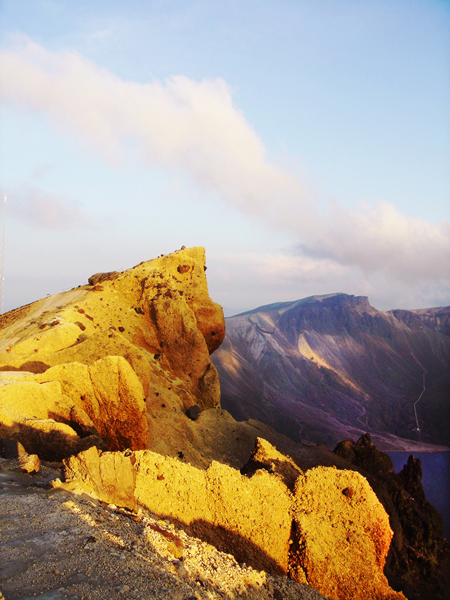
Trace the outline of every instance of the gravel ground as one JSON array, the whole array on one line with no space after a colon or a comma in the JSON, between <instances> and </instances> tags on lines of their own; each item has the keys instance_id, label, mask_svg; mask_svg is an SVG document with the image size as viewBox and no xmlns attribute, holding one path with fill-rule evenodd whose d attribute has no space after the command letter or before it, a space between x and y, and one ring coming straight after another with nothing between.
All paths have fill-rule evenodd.
<instances>
[{"instance_id":1,"label":"gravel ground","mask_svg":"<svg viewBox=\"0 0 450 600\"><path fill-rule=\"evenodd\" d=\"M38 475L26 475L15 472L13 461L0 460L0 588L5 600L24 600L39 598L43 600L141 600L217 600L222 599L275 600L320 600L324 597L311 587L299 585L285 577L274 576L237 563L233 556L217 551L213 546L187 535L185 531L143 510L135 514L111 505L102 504L86 495L78 496L65 491L45 489L49 480L60 474L44 465Z\"/></svg>"}]
</instances>

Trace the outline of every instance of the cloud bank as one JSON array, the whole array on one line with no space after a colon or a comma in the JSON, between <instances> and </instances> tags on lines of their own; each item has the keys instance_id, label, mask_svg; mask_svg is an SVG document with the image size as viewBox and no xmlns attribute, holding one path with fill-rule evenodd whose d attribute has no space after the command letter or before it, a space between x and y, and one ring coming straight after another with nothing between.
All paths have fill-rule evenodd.
<instances>
[{"instance_id":1,"label":"cloud bank","mask_svg":"<svg viewBox=\"0 0 450 600\"><path fill-rule=\"evenodd\" d=\"M137 148L150 166L162 166L186 172L200 188L214 193L224 202L275 227L296 234L298 241L298 252L304 256L330 260L333 264L359 267L366 274L383 272L387 276L411 285L429 280L447 280L450 276L450 223L433 224L401 214L390 204L381 202L374 208L343 209L334 201L325 215L310 202L299 179L266 160L265 146L233 103L231 89L223 79L195 81L183 76L143 84L124 80L90 62L75 52L53 53L24 37L18 46L0 52L0 102L41 112L62 131L87 143L112 161L119 161L130 148Z\"/></svg>"}]
</instances>

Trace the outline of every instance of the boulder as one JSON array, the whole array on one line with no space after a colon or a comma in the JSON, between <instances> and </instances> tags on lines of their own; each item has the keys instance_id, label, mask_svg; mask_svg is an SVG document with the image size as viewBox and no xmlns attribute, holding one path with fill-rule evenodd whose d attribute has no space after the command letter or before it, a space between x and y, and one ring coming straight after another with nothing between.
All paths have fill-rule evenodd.
<instances>
[{"instance_id":1,"label":"boulder","mask_svg":"<svg viewBox=\"0 0 450 600\"><path fill-rule=\"evenodd\" d=\"M282 480L289 490L294 491L297 478L304 473L293 460L277 451L267 440L258 437L255 442L255 446L248 461L241 469L241 473L245 475L252 475L258 470L263 469L272 474L274 474Z\"/></svg>"},{"instance_id":2,"label":"boulder","mask_svg":"<svg viewBox=\"0 0 450 600\"><path fill-rule=\"evenodd\" d=\"M194 421L198 419L200 415L200 408L197 406L199 405L194 405L190 407L189 408L186 412L186 413L189 418L190 419Z\"/></svg>"},{"instance_id":3,"label":"boulder","mask_svg":"<svg viewBox=\"0 0 450 600\"><path fill-rule=\"evenodd\" d=\"M61 393L61 387L58 381L52 381L41 383L32 380L35 376L31 374L25 374L20 378L14 378L10 381L7 373L2 373L0 380L0 434L16 442L20 442L28 453L38 455L42 460L59 461L63 458L77 453L93 444L105 447L102 439L86 426L84 434L81 438L72 426L75 422L91 424L89 417L80 409L74 410L74 405L70 398Z\"/></svg>"},{"instance_id":4,"label":"boulder","mask_svg":"<svg viewBox=\"0 0 450 600\"><path fill-rule=\"evenodd\" d=\"M337 600L405 600L404 594L391 590L383 571L392 535L388 516L365 478L352 471L343 471L326 467L317 467L300 476L296 483L295 489L293 542L290 557L290 575L299 583L309 583L322 594Z\"/></svg>"},{"instance_id":5,"label":"boulder","mask_svg":"<svg viewBox=\"0 0 450 600\"><path fill-rule=\"evenodd\" d=\"M57 365L38 375L22 373L20 379L15 373L11 380L8 373L1 373L0 398L0 432L22 442L26 449L47 460L59 460L90 446L92 442L104 449L119 450L125 448L138 449L147 448L149 443L149 431L142 385L129 363L122 357L109 357L98 360L88 367L79 363Z\"/></svg>"},{"instance_id":6,"label":"boulder","mask_svg":"<svg viewBox=\"0 0 450 600\"><path fill-rule=\"evenodd\" d=\"M365 434L356 442L349 440L342 442L334 449L338 456L346 459L353 467L365 473L372 487L389 516L390 524L394 534L386 563L385 572L392 585L401 590L409 597L413 597L440 600L446 598L450 583L450 547L444 536L444 526L442 518L426 498L421 481L422 473L420 460L411 455L400 474L395 474L389 455L379 451L372 442L369 434Z\"/></svg>"},{"instance_id":7,"label":"boulder","mask_svg":"<svg viewBox=\"0 0 450 600\"><path fill-rule=\"evenodd\" d=\"M80 492L88 493L104 502L109 503L135 511L136 507L135 490L136 474L134 466L136 460L133 452L129 451L121 452L109 452L101 453L96 447L92 447L87 450L69 458L63 461L65 472L65 483L59 482L53 486L72 490L76 489Z\"/></svg>"},{"instance_id":8,"label":"boulder","mask_svg":"<svg viewBox=\"0 0 450 600\"><path fill-rule=\"evenodd\" d=\"M115 279L119 277L120 273L116 271L111 271L113 272L107 272L97 273L88 278L88 281L89 285L94 286L102 282Z\"/></svg>"},{"instance_id":9,"label":"boulder","mask_svg":"<svg viewBox=\"0 0 450 600\"><path fill-rule=\"evenodd\" d=\"M20 469L26 473L30 473L34 472L38 473L40 468L40 461L38 456L34 454L30 455L27 454L19 457Z\"/></svg>"}]
</instances>

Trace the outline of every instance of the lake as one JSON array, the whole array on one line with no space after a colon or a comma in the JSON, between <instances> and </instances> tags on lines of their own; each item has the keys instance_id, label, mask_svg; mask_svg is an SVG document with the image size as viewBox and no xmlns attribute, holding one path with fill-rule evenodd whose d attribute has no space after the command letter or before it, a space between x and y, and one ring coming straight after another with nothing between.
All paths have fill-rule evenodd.
<instances>
[{"instance_id":1,"label":"lake","mask_svg":"<svg viewBox=\"0 0 450 600\"><path fill-rule=\"evenodd\" d=\"M445 526L445 536L450 542L450 451L445 452L432 452L428 453L420 452L386 452L391 458L396 474L400 471L406 463L410 454L421 460L423 473L422 482L426 496L429 501L443 517Z\"/></svg>"}]
</instances>

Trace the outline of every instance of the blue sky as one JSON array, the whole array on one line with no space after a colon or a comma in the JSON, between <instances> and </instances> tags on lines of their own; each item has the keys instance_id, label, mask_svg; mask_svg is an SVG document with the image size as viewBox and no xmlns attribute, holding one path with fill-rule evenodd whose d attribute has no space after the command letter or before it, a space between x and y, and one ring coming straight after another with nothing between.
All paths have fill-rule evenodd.
<instances>
[{"instance_id":1,"label":"blue sky","mask_svg":"<svg viewBox=\"0 0 450 600\"><path fill-rule=\"evenodd\" d=\"M334 291L367 296L377 309L416 308L450 304L450 2L427 0L352 1L348 0L113 1L3 0L0 6L0 192L7 195L4 275L4 310L84 283L93 272L124 269L182 246L206 247L210 296L225 307L237 310Z\"/></svg>"}]
</instances>

